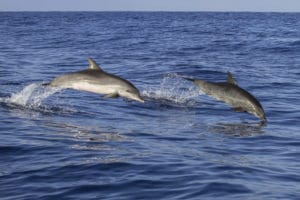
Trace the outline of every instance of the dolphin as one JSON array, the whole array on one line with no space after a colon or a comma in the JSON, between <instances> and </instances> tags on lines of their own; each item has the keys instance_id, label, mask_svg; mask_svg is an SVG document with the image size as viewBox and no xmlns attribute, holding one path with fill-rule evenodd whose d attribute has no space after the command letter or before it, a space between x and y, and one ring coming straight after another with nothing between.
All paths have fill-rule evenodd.
<instances>
[{"instance_id":1,"label":"dolphin","mask_svg":"<svg viewBox=\"0 0 300 200\"><path fill-rule=\"evenodd\" d=\"M84 70L65 74L57 77L53 79L50 83L44 84L42 85L48 85L54 87L58 87L68 89L72 89L91 92L94 93L101 94L105 95L104 98L113 98L122 97L126 99L133 100L140 102L144 102L137 88L133 84L128 81L117 76L103 71L100 67L93 59L89 58L88 60L89 64L89 68Z\"/></svg>"},{"instance_id":2,"label":"dolphin","mask_svg":"<svg viewBox=\"0 0 300 200\"><path fill-rule=\"evenodd\" d=\"M194 79L181 76L185 79L193 82L197 86L205 93L210 96L220 101L222 101L232 106L236 112L247 112L254 115L260 119L262 123L266 123L266 116L263 108L259 102L255 97L245 90L239 87L237 83L229 71L227 74L227 82L210 82L202 80Z\"/></svg>"}]
</instances>

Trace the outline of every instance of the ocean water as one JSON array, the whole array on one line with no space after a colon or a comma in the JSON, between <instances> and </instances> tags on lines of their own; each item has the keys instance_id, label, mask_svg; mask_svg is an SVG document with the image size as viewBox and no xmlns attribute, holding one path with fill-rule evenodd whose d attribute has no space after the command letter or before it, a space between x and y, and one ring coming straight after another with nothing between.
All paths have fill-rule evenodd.
<instances>
[{"instance_id":1,"label":"ocean water","mask_svg":"<svg viewBox=\"0 0 300 200\"><path fill-rule=\"evenodd\" d=\"M1 12L0 17L0 200L93 199L248 199L300 199L300 13L212 13L124 12L48 12L41 13L26 12ZM81 91L53 89L41 86L58 75L87 68L89 57L94 58L104 70L129 80L139 89L145 99L145 103L125 101L121 99L104 99L99 95ZM260 101L266 112L268 122L263 126L253 115L233 112L229 106L208 97L192 84L177 75L183 75L216 82L226 80L226 72L231 71L239 85L250 92Z\"/></svg>"}]
</instances>

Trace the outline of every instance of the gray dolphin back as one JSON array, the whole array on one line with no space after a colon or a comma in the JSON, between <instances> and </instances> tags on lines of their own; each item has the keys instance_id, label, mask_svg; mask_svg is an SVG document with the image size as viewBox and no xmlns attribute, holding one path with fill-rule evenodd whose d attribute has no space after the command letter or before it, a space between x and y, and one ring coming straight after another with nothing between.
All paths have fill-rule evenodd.
<instances>
[{"instance_id":1,"label":"gray dolphin back","mask_svg":"<svg viewBox=\"0 0 300 200\"><path fill-rule=\"evenodd\" d=\"M263 121L266 121L265 113L263 108L257 99L251 94L247 91L239 87L236 81L229 71L227 74L227 82L210 82L202 80L183 77L184 78L191 81L200 88L203 92L212 97L220 101L222 101L232 106L235 111L240 112L247 112L252 114L259 118Z\"/></svg>"}]
</instances>

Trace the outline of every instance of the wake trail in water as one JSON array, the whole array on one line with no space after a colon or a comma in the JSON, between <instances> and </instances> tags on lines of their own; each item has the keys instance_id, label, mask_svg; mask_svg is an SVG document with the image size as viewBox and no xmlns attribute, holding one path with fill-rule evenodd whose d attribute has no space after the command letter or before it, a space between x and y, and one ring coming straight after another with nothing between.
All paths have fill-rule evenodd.
<instances>
[{"instance_id":1,"label":"wake trail in water","mask_svg":"<svg viewBox=\"0 0 300 200\"><path fill-rule=\"evenodd\" d=\"M191 84L187 84L187 81L183 81L183 80L180 76L175 73L171 73L164 77L162 81L158 87L150 87L141 92L143 97L147 99L159 101L163 103L170 104L174 104L182 106L194 106L196 103L196 97L197 97L202 94L201 93L198 88Z\"/></svg>"}]
</instances>

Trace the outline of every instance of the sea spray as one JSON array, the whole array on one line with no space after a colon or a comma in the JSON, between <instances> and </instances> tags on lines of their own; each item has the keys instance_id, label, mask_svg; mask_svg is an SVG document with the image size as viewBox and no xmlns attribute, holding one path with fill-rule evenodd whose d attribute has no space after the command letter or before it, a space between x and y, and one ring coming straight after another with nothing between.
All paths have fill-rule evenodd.
<instances>
[{"instance_id":1,"label":"sea spray","mask_svg":"<svg viewBox=\"0 0 300 200\"><path fill-rule=\"evenodd\" d=\"M26 86L22 91L12 94L11 97L6 99L7 102L10 103L25 106L28 102L34 91L39 85L37 83L33 83L31 84Z\"/></svg>"},{"instance_id":2,"label":"sea spray","mask_svg":"<svg viewBox=\"0 0 300 200\"><path fill-rule=\"evenodd\" d=\"M45 104L44 100L55 93L61 91L61 88L53 87L46 87L39 83L33 83L24 87L21 91L14 93L9 97L0 97L0 103L7 107L16 114L20 117L36 117L40 113L51 114L49 113L62 114L72 114L78 111L65 105L61 106L58 102L48 101Z\"/></svg>"},{"instance_id":3,"label":"sea spray","mask_svg":"<svg viewBox=\"0 0 300 200\"><path fill-rule=\"evenodd\" d=\"M61 90L60 88L45 87L38 83L32 83L32 84L25 86L22 91L12 94L11 97L6 99L6 102L9 103L18 105L22 106L31 107L39 107L42 103L43 100L53 94Z\"/></svg>"},{"instance_id":4,"label":"sea spray","mask_svg":"<svg viewBox=\"0 0 300 200\"><path fill-rule=\"evenodd\" d=\"M172 73L165 76L158 87L150 87L143 91L142 90L142 95L147 98L158 100L165 101L179 105L188 106L193 106L196 102L195 98L201 93L199 91L195 86L191 85L187 85L187 82L183 81L176 73Z\"/></svg>"}]
</instances>

